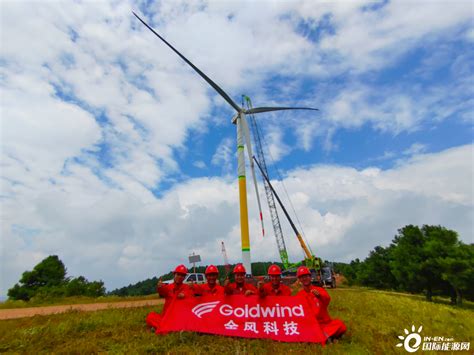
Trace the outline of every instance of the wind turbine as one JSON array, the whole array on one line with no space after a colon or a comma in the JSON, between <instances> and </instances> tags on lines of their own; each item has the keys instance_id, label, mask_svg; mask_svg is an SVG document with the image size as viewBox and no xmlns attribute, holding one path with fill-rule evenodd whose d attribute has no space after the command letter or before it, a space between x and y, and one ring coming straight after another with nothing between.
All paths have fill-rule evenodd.
<instances>
[{"instance_id":1,"label":"wind turbine","mask_svg":"<svg viewBox=\"0 0 474 355\"><path fill-rule=\"evenodd\" d=\"M132 11L136 18L180 57L200 75L236 112L231 122L237 126L238 181L239 185L241 239L242 260L248 274L251 274L251 262L248 218L247 197L245 168L244 145L244 140L247 147L247 151L257 198L262 229L262 233L264 233L263 219L255 172L250 137L249 127L245 116L249 114L255 114L274 111L289 110L312 110L319 111L315 108L297 107L259 107L247 109L238 106L230 97L227 93L223 90L205 74L176 49L135 13Z\"/></svg>"}]
</instances>

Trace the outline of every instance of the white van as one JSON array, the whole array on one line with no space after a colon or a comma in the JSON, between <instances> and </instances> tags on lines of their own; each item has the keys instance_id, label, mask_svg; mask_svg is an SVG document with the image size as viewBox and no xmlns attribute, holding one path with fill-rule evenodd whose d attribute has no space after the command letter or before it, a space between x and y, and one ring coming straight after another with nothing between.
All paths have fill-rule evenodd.
<instances>
[{"instance_id":1,"label":"white van","mask_svg":"<svg viewBox=\"0 0 474 355\"><path fill-rule=\"evenodd\" d=\"M188 284L192 282L198 284L203 284L206 282L205 275L206 274L200 273L188 273L186 277L183 282L184 283Z\"/></svg>"},{"instance_id":2,"label":"white van","mask_svg":"<svg viewBox=\"0 0 474 355\"><path fill-rule=\"evenodd\" d=\"M192 283L199 284L203 284L206 282L205 275L206 274L200 273L188 273L185 278L183 282L183 283L188 284ZM173 279L169 280L163 281L164 284L170 284L174 282L174 280Z\"/></svg>"}]
</instances>

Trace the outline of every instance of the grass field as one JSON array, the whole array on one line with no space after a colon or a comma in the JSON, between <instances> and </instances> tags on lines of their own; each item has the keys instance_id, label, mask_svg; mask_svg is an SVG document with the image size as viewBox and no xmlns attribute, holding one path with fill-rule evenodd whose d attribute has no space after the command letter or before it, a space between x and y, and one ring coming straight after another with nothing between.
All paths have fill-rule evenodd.
<instances>
[{"instance_id":1,"label":"grass field","mask_svg":"<svg viewBox=\"0 0 474 355\"><path fill-rule=\"evenodd\" d=\"M330 309L332 316L344 320L348 328L348 333L336 344L332 344L325 347L315 344L280 343L266 340L253 340L187 333L177 333L159 337L147 331L144 320L147 314L157 308L149 307L130 309L115 309L93 312L70 312L64 314L0 321L0 352L36 353L40 352L123 353L218 353L226 354L267 353L357 354L374 353L378 354L397 353L407 353L394 345L399 342L398 335L402 335L405 328L423 325L422 336L438 336L451 337L456 341L471 342L470 354L473 345L474 314L472 303L467 303L463 308L437 303L426 302L421 297L355 288L342 288L329 291L332 298Z\"/></svg>"},{"instance_id":2,"label":"grass field","mask_svg":"<svg viewBox=\"0 0 474 355\"><path fill-rule=\"evenodd\" d=\"M156 299L156 295L149 295L145 296L126 297L112 296L107 296L95 298L80 296L61 298L57 299L37 300L32 300L28 302L22 301L14 301L8 300L4 302L0 303L0 309L26 308L40 306L64 305L77 304L102 303L121 302L129 300L132 301L152 299Z\"/></svg>"}]
</instances>

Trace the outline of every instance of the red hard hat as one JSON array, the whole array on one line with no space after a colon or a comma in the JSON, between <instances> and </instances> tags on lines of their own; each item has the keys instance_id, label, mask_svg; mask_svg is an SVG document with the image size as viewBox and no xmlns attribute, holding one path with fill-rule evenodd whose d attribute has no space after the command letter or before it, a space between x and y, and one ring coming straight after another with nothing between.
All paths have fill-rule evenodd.
<instances>
[{"instance_id":1,"label":"red hard hat","mask_svg":"<svg viewBox=\"0 0 474 355\"><path fill-rule=\"evenodd\" d=\"M242 264L239 264L235 266L233 270L233 273L246 273L246 269L245 268Z\"/></svg>"},{"instance_id":2,"label":"red hard hat","mask_svg":"<svg viewBox=\"0 0 474 355\"><path fill-rule=\"evenodd\" d=\"M300 266L297 270L297 277L299 277L305 275L311 275L311 273L307 267L305 266Z\"/></svg>"},{"instance_id":3,"label":"red hard hat","mask_svg":"<svg viewBox=\"0 0 474 355\"><path fill-rule=\"evenodd\" d=\"M218 270L216 266L212 265L210 265L206 268L205 272L206 276L208 274L218 274Z\"/></svg>"},{"instance_id":4,"label":"red hard hat","mask_svg":"<svg viewBox=\"0 0 474 355\"><path fill-rule=\"evenodd\" d=\"M180 265L179 265L175 268L174 273L176 273L187 274L188 272L187 268L182 264Z\"/></svg>"},{"instance_id":5,"label":"red hard hat","mask_svg":"<svg viewBox=\"0 0 474 355\"><path fill-rule=\"evenodd\" d=\"M281 275L281 270L279 266L275 265L271 265L268 270L268 275Z\"/></svg>"}]
</instances>

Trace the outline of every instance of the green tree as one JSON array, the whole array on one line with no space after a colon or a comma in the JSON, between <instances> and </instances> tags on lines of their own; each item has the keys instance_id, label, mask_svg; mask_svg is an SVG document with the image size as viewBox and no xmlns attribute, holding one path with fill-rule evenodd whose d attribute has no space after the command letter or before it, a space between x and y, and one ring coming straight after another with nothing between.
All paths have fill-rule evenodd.
<instances>
[{"instance_id":1,"label":"green tree","mask_svg":"<svg viewBox=\"0 0 474 355\"><path fill-rule=\"evenodd\" d=\"M9 299L28 300L34 296L40 288L49 287L60 286L66 283L66 269L63 263L55 254L46 258L36 265L32 271L25 271L22 275L22 277L19 281L19 283L14 285L8 292Z\"/></svg>"},{"instance_id":2,"label":"green tree","mask_svg":"<svg viewBox=\"0 0 474 355\"><path fill-rule=\"evenodd\" d=\"M379 289L393 289L397 287L397 284L395 278L392 273L390 268L391 254L391 247L384 248L378 245L360 265L356 278L358 283L365 286L373 287Z\"/></svg>"},{"instance_id":3,"label":"green tree","mask_svg":"<svg viewBox=\"0 0 474 355\"><path fill-rule=\"evenodd\" d=\"M452 286L456 295L456 304L462 304L463 297L466 295L472 299L474 295L474 245L470 244L468 245L460 242L450 255L440 260L439 263L442 269L442 278Z\"/></svg>"},{"instance_id":4,"label":"green tree","mask_svg":"<svg viewBox=\"0 0 474 355\"><path fill-rule=\"evenodd\" d=\"M392 273L395 277L399 289L411 292L419 292L423 291L425 285L425 281L421 271L421 265L425 258L423 254L424 236L419 227L411 225L408 225L398 230L399 235L396 235L391 246L391 255L390 268ZM430 296L427 298L431 299L431 294Z\"/></svg>"},{"instance_id":5,"label":"green tree","mask_svg":"<svg viewBox=\"0 0 474 355\"><path fill-rule=\"evenodd\" d=\"M357 257L356 259L351 261L350 264L342 265L344 264L339 264L339 269L346 279L348 285L353 285L357 283L357 276L361 267L361 263L359 259Z\"/></svg>"},{"instance_id":6,"label":"green tree","mask_svg":"<svg viewBox=\"0 0 474 355\"><path fill-rule=\"evenodd\" d=\"M28 301L33 295L33 290L20 285L17 283L10 289L9 289L7 294L10 299L15 300L21 300Z\"/></svg>"},{"instance_id":7,"label":"green tree","mask_svg":"<svg viewBox=\"0 0 474 355\"><path fill-rule=\"evenodd\" d=\"M456 232L441 226L433 226L425 225L420 229L425 239L422 251L424 258L420 266L424 281L424 285L427 292L427 296L431 301L431 295L436 291L450 290L450 284L442 278L443 268L443 260L456 253L456 250L459 246L458 236ZM455 303L455 297L453 297L453 303Z\"/></svg>"},{"instance_id":8,"label":"green tree","mask_svg":"<svg viewBox=\"0 0 474 355\"><path fill-rule=\"evenodd\" d=\"M91 281L93 282L88 282L87 285L84 295L90 297L99 297L105 295L106 290L103 281Z\"/></svg>"},{"instance_id":9,"label":"green tree","mask_svg":"<svg viewBox=\"0 0 474 355\"><path fill-rule=\"evenodd\" d=\"M66 296L74 296L78 295L92 297L97 297L101 296L105 294L105 290L104 285L102 281L97 281L89 282L84 276L79 276L79 277L72 279L67 283L66 287Z\"/></svg>"},{"instance_id":10,"label":"green tree","mask_svg":"<svg viewBox=\"0 0 474 355\"><path fill-rule=\"evenodd\" d=\"M469 258L470 249L461 243L456 232L441 226L435 226L425 225L421 228L410 225L399 230L399 234L394 238L392 246L390 268L401 289L413 292L425 291L427 299L431 300L435 292L452 295L452 302L461 301L463 289L469 293L469 282L472 276L468 269L472 262Z\"/></svg>"},{"instance_id":11,"label":"green tree","mask_svg":"<svg viewBox=\"0 0 474 355\"><path fill-rule=\"evenodd\" d=\"M102 281L96 281L90 282L82 276L71 279L66 278L66 269L62 261L55 255L46 258L36 265L32 271L25 271L22 275L20 281L7 291L10 299L27 301L33 298L42 300L60 297L82 295L92 297L97 297L105 294L105 288Z\"/></svg>"},{"instance_id":12,"label":"green tree","mask_svg":"<svg viewBox=\"0 0 474 355\"><path fill-rule=\"evenodd\" d=\"M38 286L55 286L63 284L66 280L66 269L62 261L58 257L57 255L53 255L46 258L34 267L33 273L35 273L36 279Z\"/></svg>"}]
</instances>

